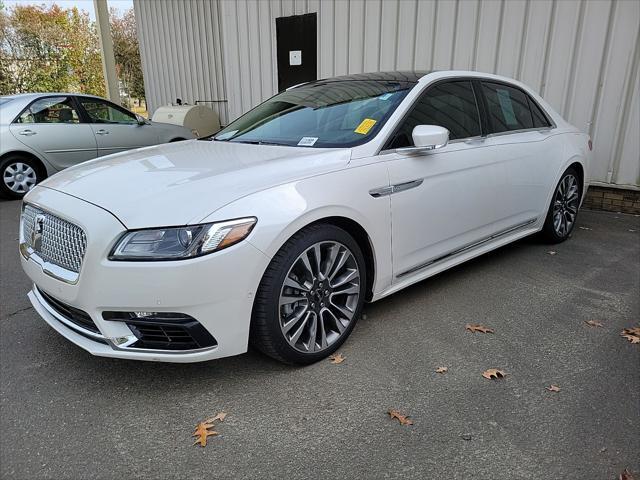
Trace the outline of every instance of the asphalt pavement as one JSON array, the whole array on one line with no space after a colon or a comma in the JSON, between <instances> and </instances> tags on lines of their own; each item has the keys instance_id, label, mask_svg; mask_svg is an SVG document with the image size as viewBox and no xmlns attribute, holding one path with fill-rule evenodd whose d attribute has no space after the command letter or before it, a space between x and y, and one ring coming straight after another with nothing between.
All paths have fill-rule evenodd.
<instances>
[{"instance_id":1,"label":"asphalt pavement","mask_svg":"<svg viewBox=\"0 0 640 480\"><path fill-rule=\"evenodd\" d=\"M177 365L96 358L65 340L38 318L25 295L31 287L19 264L17 245L19 202L0 201L0 477L22 479L245 479L417 478L424 479L615 479L626 467L640 479L640 345L633 345L619 335L622 329L640 323L640 217L582 210L572 239L552 247L532 238L507 246L365 307L365 314L340 352L347 358L337 366L326 360L303 369L281 365L255 352L200 364ZM195 424L222 411L229 413L205 448L191 445ZM386 415L390 407L410 416L414 425L404 426ZM487 380L480 374L491 367L507 372L503 380ZM466 332L466 323L479 323L494 329L494 334ZM445 375L433 372L439 366L449 367ZM589 327L587 320L602 322L602 327ZM561 387L558 393L545 389L552 384Z\"/></svg>"}]
</instances>

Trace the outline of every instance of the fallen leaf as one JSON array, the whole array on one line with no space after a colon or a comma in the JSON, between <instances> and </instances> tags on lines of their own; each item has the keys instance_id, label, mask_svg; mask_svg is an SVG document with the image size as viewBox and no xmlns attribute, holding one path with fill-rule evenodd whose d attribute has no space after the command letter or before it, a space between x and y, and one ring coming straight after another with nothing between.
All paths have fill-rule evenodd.
<instances>
[{"instance_id":1,"label":"fallen leaf","mask_svg":"<svg viewBox=\"0 0 640 480\"><path fill-rule=\"evenodd\" d=\"M634 327L630 328L627 328L623 329L620 335L628 340L630 343L635 344L639 344L640 342L640 327Z\"/></svg>"},{"instance_id":2,"label":"fallen leaf","mask_svg":"<svg viewBox=\"0 0 640 480\"><path fill-rule=\"evenodd\" d=\"M192 436L197 438L193 445L195 445L199 443L201 447L205 447L207 443L207 438L210 436L218 435L218 432L211 430L208 430L214 428L213 422L206 421L198 423Z\"/></svg>"},{"instance_id":3,"label":"fallen leaf","mask_svg":"<svg viewBox=\"0 0 640 480\"><path fill-rule=\"evenodd\" d=\"M548 391L553 392L558 392L560 391L560 387L552 384L551 386L545 387Z\"/></svg>"},{"instance_id":4,"label":"fallen leaf","mask_svg":"<svg viewBox=\"0 0 640 480\"><path fill-rule=\"evenodd\" d=\"M634 480L632 475L626 467L625 469L619 476L619 480Z\"/></svg>"},{"instance_id":5,"label":"fallen leaf","mask_svg":"<svg viewBox=\"0 0 640 480\"><path fill-rule=\"evenodd\" d=\"M437 373L443 374L447 372L448 370L448 368L446 367L439 367L434 371Z\"/></svg>"},{"instance_id":6,"label":"fallen leaf","mask_svg":"<svg viewBox=\"0 0 640 480\"><path fill-rule=\"evenodd\" d=\"M636 232L636 230L634 229L628 229L629 232Z\"/></svg>"},{"instance_id":7,"label":"fallen leaf","mask_svg":"<svg viewBox=\"0 0 640 480\"><path fill-rule=\"evenodd\" d=\"M506 374L505 372L498 369L493 368L485 371L482 374L483 377L489 379L496 379L503 378Z\"/></svg>"},{"instance_id":8,"label":"fallen leaf","mask_svg":"<svg viewBox=\"0 0 640 480\"><path fill-rule=\"evenodd\" d=\"M489 333L494 333L494 331L490 328L484 326L480 324L466 324L465 326L465 330L467 330L476 333L474 332Z\"/></svg>"},{"instance_id":9,"label":"fallen leaf","mask_svg":"<svg viewBox=\"0 0 640 480\"><path fill-rule=\"evenodd\" d=\"M413 421L411 419L410 420L408 415L404 415L399 412L398 410L394 409L389 409L388 412L387 412L391 419L397 419L401 425L413 425Z\"/></svg>"},{"instance_id":10,"label":"fallen leaf","mask_svg":"<svg viewBox=\"0 0 640 480\"><path fill-rule=\"evenodd\" d=\"M555 255L558 253L555 251L548 251L547 253L550 255Z\"/></svg>"},{"instance_id":11,"label":"fallen leaf","mask_svg":"<svg viewBox=\"0 0 640 480\"><path fill-rule=\"evenodd\" d=\"M328 357L331 359L331 363L334 364L339 364L343 362L344 362L345 358L342 354L335 354Z\"/></svg>"},{"instance_id":12,"label":"fallen leaf","mask_svg":"<svg viewBox=\"0 0 640 480\"><path fill-rule=\"evenodd\" d=\"M226 417L229 414L225 412L220 412L214 417L205 421L205 423L212 423L218 420L222 422Z\"/></svg>"},{"instance_id":13,"label":"fallen leaf","mask_svg":"<svg viewBox=\"0 0 640 480\"><path fill-rule=\"evenodd\" d=\"M603 327L603 324L600 322L593 320L585 321L585 323L591 327Z\"/></svg>"},{"instance_id":14,"label":"fallen leaf","mask_svg":"<svg viewBox=\"0 0 640 480\"><path fill-rule=\"evenodd\" d=\"M579 229L584 230L592 230L592 228L587 227L579 226Z\"/></svg>"}]
</instances>

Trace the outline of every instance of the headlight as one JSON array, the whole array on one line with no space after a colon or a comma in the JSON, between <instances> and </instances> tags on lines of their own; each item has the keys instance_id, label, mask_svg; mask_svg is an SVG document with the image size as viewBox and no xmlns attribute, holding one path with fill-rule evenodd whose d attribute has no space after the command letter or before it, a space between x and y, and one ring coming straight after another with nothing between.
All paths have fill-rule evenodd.
<instances>
[{"instance_id":1,"label":"headlight","mask_svg":"<svg viewBox=\"0 0 640 480\"><path fill-rule=\"evenodd\" d=\"M109 260L176 260L196 257L217 251L238 243L249 235L258 220L253 217L248 217L234 220L183 227L174 227L155 229L147 229L127 232L119 240L109 256Z\"/></svg>"}]
</instances>

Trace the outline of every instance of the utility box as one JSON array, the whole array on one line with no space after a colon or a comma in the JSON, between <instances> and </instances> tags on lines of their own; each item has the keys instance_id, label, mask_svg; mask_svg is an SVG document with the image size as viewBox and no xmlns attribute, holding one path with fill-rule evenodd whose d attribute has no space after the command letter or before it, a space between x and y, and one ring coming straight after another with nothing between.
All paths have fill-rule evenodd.
<instances>
[{"instance_id":1,"label":"utility box","mask_svg":"<svg viewBox=\"0 0 640 480\"><path fill-rule=\"evenodd\" d=\"M152 122L165 123L182 126L191 130L198 138L203 137L217 133L220 129L220 122L217 114L209 107L202 105L168 105L157 108L152 117Z\"/></svg>"}]
</instances>

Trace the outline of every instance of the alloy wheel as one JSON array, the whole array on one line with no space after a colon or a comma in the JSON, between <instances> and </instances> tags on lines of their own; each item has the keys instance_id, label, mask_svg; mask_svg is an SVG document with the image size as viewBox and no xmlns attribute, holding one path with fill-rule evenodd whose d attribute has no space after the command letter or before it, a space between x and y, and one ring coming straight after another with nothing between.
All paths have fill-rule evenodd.
<instances>
[{"instance_id":1,"label":"alloy wheel","mask_svg":"<svg viewBox=\"0 0 640 480\"><path fill-rule=\"evenodd\" d=\"M19 162L8 164L3 173L3 180L6 186L13 192L22 194L27 192L35 186L37 179L36 172L32 167L25 163Z\"/></svg>"},{"instance_id":2,"label":"alloy wheel","mask_svg":"<svg viewBox=\"0 0 640 480\"><path fill-rule=\"evenodd\" d=\"M556 234L561 237L565 237L571 232L577 215L579 203L579 188L577 179L574 175L568 174L560 181L554 197L553 210L553 224Z\"/></svg>"},{"instance_id":3,"label":"alloy wheel","mask_svg":"<svg viewBox=\"0 0 640 480\"><path fill-rule=\"evenodd\" d=\"M339 339L353 320L360 296L360 273L357 262L352 252L343 244L333 241L322 241L314 244L297 257L286 275L280 292L279 303L279 314L281 331L289 345L302 353L315 353L327 349Z\"/></svg>"}]
</instances>

